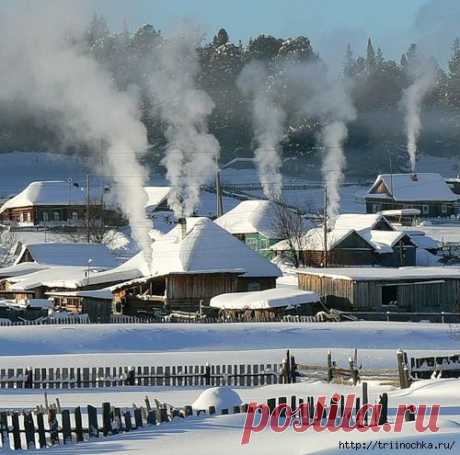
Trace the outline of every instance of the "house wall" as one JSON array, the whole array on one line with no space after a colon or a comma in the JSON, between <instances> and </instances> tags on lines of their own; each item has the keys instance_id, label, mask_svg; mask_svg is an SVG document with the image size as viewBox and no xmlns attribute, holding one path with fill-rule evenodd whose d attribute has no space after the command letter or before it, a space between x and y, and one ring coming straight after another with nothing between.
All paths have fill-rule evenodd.
<instances>
[{"instance_id":1,"label":"house wall","mask_svg":"<svg viewBox=\"0 0 460 455\"><path fill-rule=\"evenodd\" d=\"M392 311L415 312L438 312L443 311L460 312L460 280L447 279L443 280L431 280L371 281L356 281L326 277L322 277L301 273L298 277L299 289L315 291L323 298L326 305L337 309L361 311ZM394 287L397 304L393 305L384 304L383 297L383 288Z\"/></svg>"},{"instance_id":2,"label":"house wall","mask_svg":"<svg viewBox=\"0 0 460 455\"><path fill-rule=\"evenodd\" d=\"M257 252L270 259L272 259L275 253L267 248L269 248L276 243L282 239L270 239L259 233L252 233L250 234L238 234L234 236L238 238L243 241L248 247Z\"/></svg>"},{"instance_id":3,"label":"house wall","mask_svg":"<svg viewBox=\"0 0 460 455\"><path fill-rule=\"evenodd\" d=\"M376 213L382 210L397 210L407 208L414 208L420 210L420 217L446 217L456 213L452 202L438 202L426 201L406 202L400 201L396 202L391 199L386 199L366 197L366 213ZM424 206L429 208L424 213ZM443 212L443 205L445 209Z\"/></svg>"},{"instance_id":4,"label":"house wall","mask_svg":"<svg viewBox=\"0 0 460 455\"><path fill-rule=\"evenodd\" d=\"M237 288L238 292L243 292L263 290L271 289L276 287L276 278L272 277L238 277L237 280L238 283Z\"/></svg>"}]
</instances>

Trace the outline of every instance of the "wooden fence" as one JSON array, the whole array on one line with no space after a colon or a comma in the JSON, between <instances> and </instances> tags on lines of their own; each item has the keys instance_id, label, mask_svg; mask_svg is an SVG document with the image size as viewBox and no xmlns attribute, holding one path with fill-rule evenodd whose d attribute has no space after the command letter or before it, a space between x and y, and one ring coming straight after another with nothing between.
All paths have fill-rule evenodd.
<instances>
[{"instance_id":1,"label":"wooden fence","mask_svg":"<svg viewBox=\"0 0 460 455\"><path fill-rule=\"evenodd\" d=\"M154 406L150 405L149 397L145 397L145 406L129 408L112 407L109 402L103 403L100 409L90 405L86 405L86 413L79 406L72 411L68 409L61 409L58 401L46 409L39 407L34 410L25 410L21 413L17 411L0 411L0 440L2 449L36 449L82 442L97 438L102 434L105 437L136 430L146 426L154 427L196 415L217 415L216 409L212 406L205 410L194 410L190 405L179 408L159 403L157 399ZM308 410L310 424L315 420L323 421L328 419L330 415L335 415L338 422L344 416L345 406L345 396L332 397L328 406L315 401L315 397L311 396L301 398L296 396L267 399L267 407L272 413L277 405L288 404L294 411L305 403ZM355 397L351 418L355 419L361 407L368 404L368 383L362 382L362 395ZM379 403L383 406L378 424L383 426L388 420L388 395L385 393L380 396ZM223 415L248 412L248 404L234 406L230 409L217 410ZM409 411L406 415L406 420L413 420L413 416ZM364 425L368 424L367 413L364 417Z\"/></svg>"},{"instance_id":2,"label":"wooden fence","mask_svg":"<svg viewBox=\"0 0 460 455\"><path fill-rule=\"evenodd\" d=\"M110 367L92 367L34 368L0 369L0 388L55 389L116 387L121 386L171 386L175 387L188 386L254 386L284 382L281 364L272 363L270 364L242 364L166 366Z\"/></svg>"},{"instance_id":3,"label":"wooden fence","mask_svg":"<svg viewBox=\"0 0 460 455\"><path fill-rule=\"evenodd\" d=\"M410 358L410 373L413 378L420 379L427 379L431 378L433 374L445 378L456 378L460 377L460 355L458 355L415 358Z\"/></svg>"},{"instance_id":4,"label":"wooden fence","mask_svg":"<svg viewBox=\"0 0 460 455\"><path fill-rule=\"evenodd\" d=\"M78 407L73 410L63 409L53 404L48 409L38 408L34 410L14 411L6 411L0 412L0 441L2 449L30 449L34 450L48 447L82 442L102 436L106 437L139 429L147 425L152 427L195 415L206 414L216 414L216 410L213 406L206 410L193 411L192 406L185 406L181 408L175 408L158 402L152 407L148 398L146 397L144 407L125 408L113 407L107 402L103 403L100 409L88 404L82 413L82 408ZM231 409L220 409L221 414L236 413L247 410L247 406L235 406Z\"/></svg>"}]
</instances>

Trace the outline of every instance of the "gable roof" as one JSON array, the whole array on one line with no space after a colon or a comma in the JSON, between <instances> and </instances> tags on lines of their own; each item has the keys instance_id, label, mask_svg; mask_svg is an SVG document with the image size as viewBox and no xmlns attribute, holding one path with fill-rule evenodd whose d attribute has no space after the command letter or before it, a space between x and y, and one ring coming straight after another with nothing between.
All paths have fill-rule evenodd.
<instances>
[{"instance_id":1,"label":"gable roof","mask_svg":"<svg viewBox=\"0 0 460 455\"><path fill-rule=\"evenodd\" d=\"M278 267L248 247L242 242L234 237L224 229L217 225L207 218L196 218L192 220L194 224L190 229L184 239L179 240L174 235L177 231L171 233L166 239L155 242L153 246L152 274L157 275L182 272L225 271L241 271L243 276L254 277L278 277L282 275Z\"/></svg>"},{"instance_id":2,"label":"gable roof","mask_svg":"<svg viewBox=\"0 0 460 455\"><path fill-rule=\"evenodd\" d=\"M415 201L456 201L459 197L453 193L441 175L436 173L417 173L415 179L413 174L385 174L379 175L367 194L365 198L391 198L396 201L408 202ZM376 189L382 182L385 186L387 193L375 193Z\"/></svg>"},{"instance_id":3,"label":"gable roof","mask_svg":"<svg viewBox=\"0 0 460 455\"><path fill-rule=\"evenodd\" d=\"M78 266L87 266L89 258L91 261L91 266L109 268L116 267L118 264L108 248L104 245L100 244L68 243L32 243L28 244L24 244L15 264L19 264L26 253L28 251L36 263L47 265Z\"/></svg>"},{"instance_id":4,"label":"gable roof","mask_svg":"<svg viewBox=\"0 0 460 455\"><path fill-rule=\"evenodd\" d=\"M15 196L4 203L0 209L0 214L7 209L32 206L75 205L86 205L86 193L79 188L77 188L65 181L37 181L29 184L25 189Z\"/></svg>"},{"instance_id":5,"label":"gable roof","mask_svg":"<svg viewBox=\"0 0 460 455\"><path fill-rule=\"evenodd\" d=\"M158 205L162 204L166 200L168 196L171 191L171 187L167 186L148 186L143 188L146 193L148 199L145 205L146 209L151 212L155 210Z\"/></svg>"},{"instance_id":6,"label":"gable roof","mask_svg":"<svg viewBox=\"0 0 460 455\"><path fill-rule=\"evenodd\" d=\"M380 214L341 214L336 218L335 225L335 229L353 229L359 231L370 229L374 229L378 224L384 224L388 231L393 231L395 230L391 224Z\"/></svg>"},{"instance_id":7,"label":"gable roof","mask_svg":"<svg viewBox=\"0 0 460 455\"><path fill-rule=\"evenodd\" d=\"M305 250L310 251L324 251L324 233L323 228L319 228L311 229L305 235L302 241ZM328 251L329 251L335 248L347 238L353 235L361 235L353 229L334 229L329 231L327 235L327 247ZM368 245L372 249L372 245Z\"/></svg>"},{"instance_id":8,"label":"gable roof","mask_svg":"<svg viewBox=\"0 0 460 455\"><path fill-rule=\"evenodd\" d=\"M278 238L275 229L276 204L272 201L260 200L248 200L240 203L234 208L215 220L216 224L225 229L232 234L247 234L260 233L266 237L274 239Z\"/></svg>"},{"instance_id":9,"label":"gable roof","mask_svg":"<svg viewBox=\"0 0 460 455\"><path fill-rule=\"evenodd\" d=\"M41 270L48 269L49 267L45 265L32 262L22 262L24 263L16 264L11 266L5 267L0 268L0 279L19 276L29 274Z\"/></svg>"},{"instance_id":10,"label":"gable roof","mask_svg":"<svg viewBox=\"0 0 460 455\"><path fill-rule=\"evenodd\" d=\"M402 238L406 237L410 240L409 236L407 236L404 232L398 231L391 231L369 230L364 230L359 232L359 235L363 238L370 244L374 247L377 253L393 253L393 248Z\"/></svg>"}]
</instances>

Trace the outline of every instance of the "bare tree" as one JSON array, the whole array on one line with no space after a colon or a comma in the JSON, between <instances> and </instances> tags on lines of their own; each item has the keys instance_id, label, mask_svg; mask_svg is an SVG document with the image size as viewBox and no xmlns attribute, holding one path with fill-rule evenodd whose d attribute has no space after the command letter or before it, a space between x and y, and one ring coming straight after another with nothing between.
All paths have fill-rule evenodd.
<instances>
[{"instance_id":1,"label":"bare tree","mask_svg":"<svg viewBox=\"0 0 460 455\"><path fill-rule=\"evenodd\" d=\"M14 231L12 231L10 227L0 230L0 265L4 266L8 265L12 263L15 257L15 251L17 243L17 239Z\"/></svg>"},{"instance_id":2,"label":"bare tree","mask_svg":"<svg viewBox=\"0 0 460 455\"><path fill-rule=\"evenodd\" d=\"M280 201L274 204L273 225L273 229L275 234L278 238L285 239L287 247L287 251L292 259L295 267L297 268L304 264L303 252L305 243L305 235L308 229L308 223L304 215L299 210L289 207L284 203Z\"/></svg>"}]
</instances>

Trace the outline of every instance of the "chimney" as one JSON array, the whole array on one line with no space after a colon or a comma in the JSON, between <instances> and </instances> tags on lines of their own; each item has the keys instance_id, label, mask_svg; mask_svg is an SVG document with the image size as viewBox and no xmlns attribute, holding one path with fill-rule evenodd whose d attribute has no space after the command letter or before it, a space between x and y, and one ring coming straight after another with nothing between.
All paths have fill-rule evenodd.
<instances>
[{"instance_id":1,"label":"chimney","mask_svg":"<svg viewBox=\"0 0 460 455\"><path fill-rule=\"evenodd\" d=\"M182 217L178 219L178 223L181 227L181 240L183 240L186 236L187 231L186 222L186 218L184 217Z\"/></svg>"},{"instance_id":2,"label":"chimney","mask_svg":"<svg viewBox=\"0 0 460 455\"><path fill-rule=\"evenodd\" d=\"M411 179L416 182L417 181L418 181L417 173L416 175L415 173L411 175Z\"/></svg>"}]
</instances>

